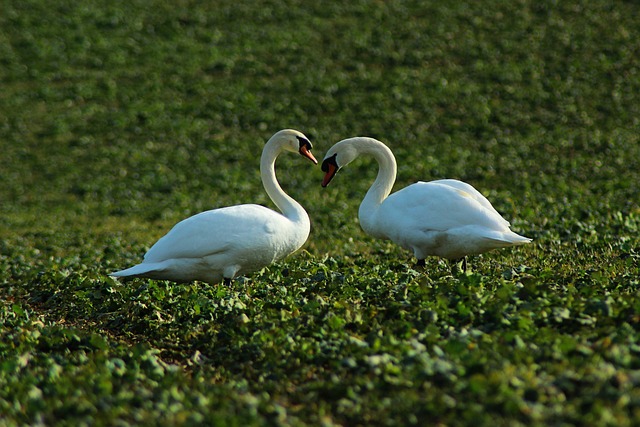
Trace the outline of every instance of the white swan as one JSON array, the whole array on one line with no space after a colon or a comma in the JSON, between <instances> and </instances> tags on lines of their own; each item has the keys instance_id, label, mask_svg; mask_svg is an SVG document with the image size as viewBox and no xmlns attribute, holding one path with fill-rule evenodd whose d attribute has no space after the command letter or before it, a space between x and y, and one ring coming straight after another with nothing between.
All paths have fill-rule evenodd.
<instances>
[{"instance_id":1,"label":"white swan","mask_svg":"<svg viewBox=\"0 0 640 427\"><path fill-rule=\"evenodd\" d=\"M528 243L532 240L510 231L510 224L496 211L488 200L471 185L457 180L447 179L425 182L418 182L389 195L396 179L397 166L393 153L386 145L376 139L364 137L355 137L340 141L329 149L322 163L322 169L325 175L321 186L326 187L340 168L348 164L361 154L373 155L379 165L378 175L359 207L359 218L362 229L371 236L390 240L413 253L421 266L427 256L437 256L452 260L462 260L462 270L466 270L466 256L482 253L493 249Z\"/></svg>"},{"instance_id":2,"label":"white swan","mask_svg":"<svg viewBox=\"0 0 640 427\"><path fill-rule=\"evenodd\" d=\"M262 206L253 204L236 205L202 212L178 223L149 249L141 263L130 268L109 274L118 277L142 277L179 282L187 282L197 280L214 284L223 280L228 284L234 277L255 271L289 255L301 247L307 239L310 231L310 221L307 213L302 206L284 192L277 181L275 173L275 160L282 151L297 152L318 164L311 151L312 145L306 136L297 131L288 129L279 131L270 138L263 149L260 165L262 182L267 194L283 214Z\"/></svg>"}]
</instances>

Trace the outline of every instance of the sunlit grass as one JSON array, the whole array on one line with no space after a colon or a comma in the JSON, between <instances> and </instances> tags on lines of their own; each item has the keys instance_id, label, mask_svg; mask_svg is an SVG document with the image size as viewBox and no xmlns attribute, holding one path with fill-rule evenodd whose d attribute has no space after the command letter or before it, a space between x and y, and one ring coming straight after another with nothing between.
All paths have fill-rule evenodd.
<instances>
[{"instance_id":1,"label":"sunlit grass","mask_svg":"<svg viewBox=\"0 0 640 427\"><path fill-rule=\"evenodd\" d=\"M0 14L0 213L0 425L118 425L131 424L196 425L636 425L640 419L640 345L636 331L640 322L639 241L640 102L638 8L633 2L385 2L313 3L292 1L120 2L9 2ZM330 188L321 189L322 172L287 155L277 161L277 174L285 190L305 206L312 220L311 237L300 253L224 287L145 280L116 281L106 273L138 263L147 249L179 220L207 209L246 202L271 205L259 181L258 161L265 140L281 128L297 128L311 138L317 159L340 138L369 135L388 143L399 161L397 190L418 180L457 178L469 182L485 194L519 233L535 239L531 245L470 258L470 274L452 276L448 263L430 258L422 271L406 251L363 234L357 222L357 206L377 173L373 161L358 158Z\"/></svg>"}]
</instances>

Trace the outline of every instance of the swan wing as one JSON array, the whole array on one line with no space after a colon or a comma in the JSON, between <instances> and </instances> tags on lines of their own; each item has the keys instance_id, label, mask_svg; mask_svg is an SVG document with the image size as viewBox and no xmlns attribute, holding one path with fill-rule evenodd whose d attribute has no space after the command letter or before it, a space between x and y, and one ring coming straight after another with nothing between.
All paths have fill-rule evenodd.
<instances>
[{"instance_id":1,"label":"swan wing","mask_svg":"<svg viewBox=\"0 0 640 427\"><path fill-rule=\"evenodd\" d=\"M450 179L443 179L441 180L431 181L432 184L446 185L467 193L471 197L487 210L492 212L503 220L506 226L510 225L508 221L503 218L496 210L489 201L489 200L470 184L458 180ZM423 184L429 184L428 182Z\"/></svg>"},{"instance_id":2,"label":"swan wing","mask_svg":"<svg viewBox=\"0 0 640 427\"><path fill-rule=\"evenodd\" d=\"M203 258L223 252L236 251L245 248L260 252L263 247L280 229L282 220L287 220L282 215L262 206L249 204L227 207L203 212L188 218L178 223L164 236L157 241L144 256L144 263L158 263L169 259L192 258Z\"/></svg>"},{"instance_id":3,"label":"swan wing","mask_svg":"<svg viewBox=\"0 0 640 427\"><path fill-rule=\"evenodd\" d=\"M508 228L509 224L491 205L489 201L470 185L459 181L451 180L440 180L442 181L418 182L390 195L382 204L378 216L378 220L384 223L383 227L389 227L402 228L409 232L414 232L422 230L437 231L447 231L467 226L482 227L489 229L502 231Z\"/></svg>"},{"instance_id":4,"label":"swan wing","mask_svg":"<svg viewBox=\"0 0 640 427\"><path fill-rule=\"evenodd\" d=\"M482 253L492 249L526 243L531 240L510 231L509 225L481 194L467 184L457 181L443 182L419 182L391 195L382 203L376 217L379 236L388 238L413 252L417 258L421 259L428 255L436 255L451 259L459 258L466 255Z\"/></svg>"}]
</instances>

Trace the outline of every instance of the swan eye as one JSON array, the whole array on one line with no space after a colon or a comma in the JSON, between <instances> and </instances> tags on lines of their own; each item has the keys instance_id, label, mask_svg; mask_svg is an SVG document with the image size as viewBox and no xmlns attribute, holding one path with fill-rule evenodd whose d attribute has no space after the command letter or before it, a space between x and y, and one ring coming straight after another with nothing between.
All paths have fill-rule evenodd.
<instances>
[{"instance_id":1,"label":"swan eye","mask_svg":"<svg viewBox=\"0 0 640 427\"><path fill-rule=\"evenodd\" d=\"M328 158L325 158L321 166L321 170L325 173L329 171L329 164L332 164L337 169L339 169L336 158L337 158L337 153L334 154L334 155Z\"/></svg>"},{"instance_id":2,"label":"swan eye","mask_svg":"<svg viewBox=\"0 0 640 427\"><path fill-rule=\"evenodd\" d=\"M308 140L300 136L296 136L296 137L299 142L299 148L303 148L304 146L307 150L311 150L313 148L311 142Z\"/></svg>"}]
</instances>

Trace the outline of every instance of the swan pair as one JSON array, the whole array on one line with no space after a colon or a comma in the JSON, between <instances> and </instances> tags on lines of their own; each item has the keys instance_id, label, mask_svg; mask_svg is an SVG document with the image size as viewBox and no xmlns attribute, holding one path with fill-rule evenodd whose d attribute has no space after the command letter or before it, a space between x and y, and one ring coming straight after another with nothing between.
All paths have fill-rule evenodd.
<instances>
[{"instance_id":1,"label":"swan pair","mask_svg":"<svg viewBox=\"0 0 640 427\"><path fill-rule=\"evenodd\" d=\"M263 150L260 166L262 182L267 194L283 214L258 205L245 204L206 211L181 221L151 247L140 264L111 274L117 277L138 277L185 282L197 280L210 283L229 282L235 277L255 271L287 256L299 249L307 240L310 230L310 220L304 208L282 190L275 177L275 161L282 151L297 152L314 163L318 163L311 152L312 144L305 135L295 130L286 129L278 132L269 139ZM475 188L463 182L449 179L415 183L389 196L396 177L396 160L386 145L372 138L357 137L343 140L331 147L323 160L322 169L325 175L321 186L326 187L341 167L345 166L361 154L373 155L379 165L378 175L359 208L359 218L363 230L374 237L388 239L413 252L419 264L424 264L425 256L434 255L453 260L499 248L528 243L532 241L509 230L509 224Z\"/></svg>"}]
</instances>

